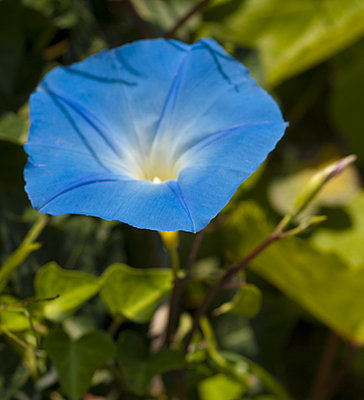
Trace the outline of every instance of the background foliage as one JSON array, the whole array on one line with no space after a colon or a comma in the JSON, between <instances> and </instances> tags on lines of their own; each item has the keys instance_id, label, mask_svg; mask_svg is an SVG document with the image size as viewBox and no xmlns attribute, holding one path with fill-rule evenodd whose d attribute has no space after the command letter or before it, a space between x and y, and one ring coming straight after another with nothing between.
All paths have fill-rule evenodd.
<instances>
[{"instance_id":1,"label":"background foliage","mask_svg":"<svg viewBox=\"0 0 364 400\"><path fill-rule=\"evenodd\" d=\"M354 0L167 0L0 0L0 276L0 396L1 400L122 399L178 398L210 400L364 399L364 353L361 347L364 337L364 195L361 178L364 168L363 102L364 86L364 0ZM81 216L57 216L47 220L32 210L24 192L22 173L26 160L22 145L26 140L28 125L28 97L44 74L56 65L75 62L106 47L115 47L136 39L164 35L191 42L203 36L213 37L247 66L257 81L275 97L290 125L284 138L266 163L239 190L225 210L205 229L197 258L189 270L194 278L186 283L181 299L181 311L173 344L167 349L161 347L165 330L166 310L173 283L170 258L157 232L138 230L119 223ZM283 238L253 260L244 276L219 292L193 340L192 351L185 358L180 345L191 326L193 311L198 307L212 282L233 262L240 260L270 233L282 215L288 212L298 191L319 167L350 153L359 155L356 164L328 183L304 213L304 218L319 213L329 216L327 221L297 237ZM187 265L195 235L181 234L179 252L182 266ZM194 8L195 12L184 22L180 19Z\"/></svg>"}]
</instances>

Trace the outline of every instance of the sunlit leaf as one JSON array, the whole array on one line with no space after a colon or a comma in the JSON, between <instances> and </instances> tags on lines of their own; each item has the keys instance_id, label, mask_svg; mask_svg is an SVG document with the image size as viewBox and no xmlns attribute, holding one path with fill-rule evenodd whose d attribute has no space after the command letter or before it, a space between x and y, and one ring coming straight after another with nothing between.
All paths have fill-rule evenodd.
<instances>
[{"instance_id":1,"label":"sunlit leaf","mask_svg":"<svg viewBox=\"0 0 364 400\"><path fill-rule=\"evenodd\" d=\"M72 313L85 302L98 293L100 286L97 278L92 275L83 272L70 270L65 270L61 268L55 263L49 263L40 269L37 274L35 280L35 291L38 298L48 298L59 297L51 301L41 303L43 315L49 319L58 321L63 319Z\"/></svg>"},{"instance_id":2,"label":"sunlit leaf","mask_svg":"<svg viewBox=\"0 0 364 400\"><path fill-rule=\"evenodd\" d=\"M78 341L72 341L61 329L54 329L45 340L44 346L49 356L56 366L60 382L64 390L71 400L78 400L86 391L90 385L92 377L96 370L100 367L114 355L115 348L113 342L107 334L101 331L94 331L82 336Z\"/></svg>"},{"instance_id":3,"label":"sunlit leaf","mask_svg":"<svg viewBox=\"0 0 364 400\"><path fill-rule=\"evenodd\" d=\"M12 307L12 305L19 303L19 299L9 295L0 295L0 333L2 328L2 327L10 331L21 331L30 329L30 323L29 319L26 315L21 309L21 307ZM9 306L6 308L4 307Z\"/></svg>"},{"instance_id":4,"label":"sunlit leaf","mask_svg":"<svg viewBox=\"0 0 364 400\"><path fill-rule=\"evenodd\" d=\"M359 38L364 33L364 2L355 0L332 0L328 1L306 0L293 1L289 0L248 0L244 2L225 18L223 24L215 22L210 28L213 33L217 34L221 37L249 47L257 47L261 54L261 59L268 83L274 85L325 60Z\"/></svg>"},{"instance_id":5,"label":"sunlit leaf","mask_svg":"<svg viewBox=\"0 0 364 400\"><path fill-rule=\"evenodd\" d=\"M244 391L242 386L235 380L223 374L218 374L204 380L199 384L198 389L199 394L201 400L235 400L242 397L241 396Z\"/></svg>"},{"instance_id":6,"label":"sunlit leaf","mask_svg":"<svg viewBox=\"0 0 364 400\"><path fill-rule=\"evenodd\" d=\"M364 192L361 192L343 209L349 217L351 225L345 229L326 229L322 227L314 234L312 239L315 244L316 245L325 250L329 250L338 254L344 259L356 266L364 266L364 249L363 245L364 229Z\"/></svg>"},{"instance_id":7,"label":"sunlit leaf","mask_svg":"<svg viewBox=\"0 0 364 400\"><path fill-rule=\"evenodd\" d=\"M170 270L164 269L135 269L123 264L114 264L107 269L102 277L102 282L101 297L112 314L119 314L133 321L141 323L146 322L151 318L159 302L172 288L172 274Z\"/></svg>"},{"instance_id":8,"label":"sunlit leaf","mask_svg":"<svg viewBox=\"0 0 364 400\"><path fill-rule=\"evenodd\" d=\"M0 117L0 139L12 142L18 144L24 144L27 136L28 127L28 123L26 119L22 116L14 113L6 113Z\"/></svg>"},{"instance_id":9,"label":"sunlit leaf","mask_svg":"<svg viewBox=\"0 0 364 400\"><path fill-rule=\"evenodd\" d=\"M276 286L340 335L350 340L364 340L364 319L363 315L364 299L362 295L364 284L364 269L353 269L335 254L319 251L306 241L295 237L290 237L274 243L252 261L249 267ZM230 218L226 235L226 244L230 251L230 256L235 260L241 259L257 245L266 238L273 229L266 221L264 214L255 203L243 203Z\"/></svg>"},{"instance_id":10,"label":"sunlit leaf","mask_svg":"<svg viewBox=\"0 0 364 400\"><path fill-rule=\"evenodd\" d=\"M250 284L243 284L231 301L223 304L213 312L217 315L225 313L241 314L251 318L257 314L261 306L261 298L262 294L258 287L254 285Z\"/></svg>"}]
</instances>

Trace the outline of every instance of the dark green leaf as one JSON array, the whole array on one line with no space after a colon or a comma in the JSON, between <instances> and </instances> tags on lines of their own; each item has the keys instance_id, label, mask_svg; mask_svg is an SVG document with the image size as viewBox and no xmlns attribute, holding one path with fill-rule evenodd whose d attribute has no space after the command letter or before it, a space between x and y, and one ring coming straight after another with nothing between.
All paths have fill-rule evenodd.
<instances>
[{"instance_id":1,"label":"dark green leaf","mask_svg":"<svg viewBox=\"0 0 364 400\"><path fill-rule=\"evenodd\" d=\"M176 350L164 349L157 353L150 356L148 354L147 344L144 338L135 332L131 331L123 331L119 337L117 348L117 358L122 372L126 382L130 389L138 395L142 395L146 393L150 382L153 377L164 373L170 370L181 368L184 366L184 358L182 353Z\"/></svg>"},{"instance_id":2,"label":"dark green leaf","mask_svg":"<svg viewBox=\"0 0 364 400\"><path fill-rule=\"evenodd\" d=\"M78 400L86 392L90 385L94 372L114 355L115 348L113 342L107 334L101 331L94 331L82 336L78 341L72 341L64 332L59 329L54 329L45 340L44 346L47 353L56 366L61 384L63 389L72 400Z\"/></svg>"}]
</instances>

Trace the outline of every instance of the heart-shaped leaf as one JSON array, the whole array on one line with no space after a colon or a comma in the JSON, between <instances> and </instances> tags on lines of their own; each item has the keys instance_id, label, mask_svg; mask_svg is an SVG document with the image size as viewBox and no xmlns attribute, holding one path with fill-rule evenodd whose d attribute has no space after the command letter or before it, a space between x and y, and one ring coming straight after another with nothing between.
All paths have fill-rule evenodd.
<instances>
[{"instance_id":1,"label":"heart-shaped leaf","mask_svg":"<svg viewBox=\"0 0 364 400\"><path fill-rule=\"evenodd\" d=\"M117 346L117 359L126 382L132 391L141 396L146 393L150 382L153 377L174 369L182 368L185 363L183 354L176 350L164 349L157 353L150 356L148 354L147 344L144 338L135 332L131 331L124 331L120 334Z\"/></svg>"},{"instance_id":2,"label":"heart-shaped leaf","mask_svg":"<svg viewBox=\"0 0 364 400\"><path fill-rule=\"evenodd\" d=\"M172 284L172 274L170 270L164 269L135 269L123 264L114 264L107 269L101 279L102 283L101 297L112 314L116 315L118 314L139 323L147 322L152 316L160 300L171 290Z\"/></svg>"},{"instance_id":3,"label":"heart-shaped leaf","mask_svg":"<svg viewBox=\"0 0 364 400\"><path fill-rule=\"evenodd\" d=\"M93 331L83 336L76 341L71 340L69 336L60 329L56 328L46 338L44 346L49 356L54 363L58 372L60 382L64 391L73 400L78 400L86 392L90 385L94 372L114 355L115 347L110 337L105 333L101 331Z\"/></svg>"},{"instance_id":4,"label":"heart-shaped leaf","mask_svg":"<svg viewBox=\"0 0 364 400\"><path fill-rule=\"evenodd\" d=\"M35 290L37 297L42 298L60 297L51 301L42 303L42 311L44 316L49 319L58 321L63 319L74 311L99 291L99 283L98 278L84 272L69 270L65 270L61 268L55 263L49 263L40 269L37 274L35 280Z\"/></svg>"}]
</instances>

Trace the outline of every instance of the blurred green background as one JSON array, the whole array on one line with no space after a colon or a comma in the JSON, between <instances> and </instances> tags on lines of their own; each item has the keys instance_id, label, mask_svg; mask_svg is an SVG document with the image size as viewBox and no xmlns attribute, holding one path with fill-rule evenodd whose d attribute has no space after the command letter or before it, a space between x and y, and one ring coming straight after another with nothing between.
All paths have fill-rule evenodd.
<instances>
[{"instance_id":1,"label":"blurred green background","mask_svg":"<svg viewBox=\"0 0 364 400\"><path fill-rule=\"evenodd\" d=\"M253 177L243 184L225 210L206 230L193 271L202 278L188 284L181 300L186 317L200 302L213 277L226 268L232 260L239 260L263 238L289 209L298 191L317 169L336 159L352 153L358 156L357 162L328 184L305 213L327 215L328 219L313 230L276 244L255 260L247 273L247 280L260 289L255 305L259 312L253 316L243 310L208 316L220 349L254 361L285 387L294 399L326 399L359 400L364 398L364 351L357 348L364 339L364 194L362 184L364 163L364 0L352 0L130 0L0 0L0 261L3 265L18 247L31 226L39 217L31 207L24 191L23 173L26 157L22 146L26 140L28 127L28 98L46 72L55 66L78 61L105 48L112 48L137 39L168 36L190 43L201 37L213 37L231 54L246 65L255 79L275 98L290 126L277 148ZM171 288L162 285L150 312L141 316L116 306L117 299L105 299L116 287L106 288L100 298L94 281L110 264L122 262L136 268L169 267L170 261L157 232L138 230L122 224L83 216L58 216L51 218L39 237L41 248L27 250L28 257L12 273L0 297L0 399L78 399L78 394L70 395L69 383L59 366L52 342L64 345L68 339L60 328L73 337L92 331L105 355L113 351L104 336L98 341L95 329L107 331L116 339L119 334L118 351L119 364L128 359L123 352L123 341L130 330L146 337L154 310ZM225 371L208 351L201 351L188 367L187 399L209 400L260 399L287 399L246 361L228 361L235 367L250 368L241 385L234 372ZM143 385L133 382L133 373L122 367L114 377L115 364L107 358L84 375L86 399L106 398L110 399L167 398L165 394L148 394ZM27 318L19 310L6 316L1 306L34 296L52 297L58 289L68 291L75 304L32 311L44 331L37 333L49 341L39 358L11 337L16 334L23 342L36 345ZM324 352L332 353L333 384L339 383L333 394L323 393L315 398L315 382L319 381L320 360ZM87 288L80 295L62 287L52 290L63 277L83 282ZM192 234L181 234L180 258L186 264L194 238ZM234 291L224 289L215 300L214 307L232 298ZM173 393L173 379L161 369L167 393ZM349 358L342 382L335 374ZM76 270L93 276L66 275L64 271ZM112 314L123 317L123 323L114 325ZM175 25L195 7L195 11L179 26ZM127 339L138 348L140 336ZM355 350L356 359L350 361L350 354ZM43 269L50 260L56 263Z\"/></svg>"}]
</instances>

